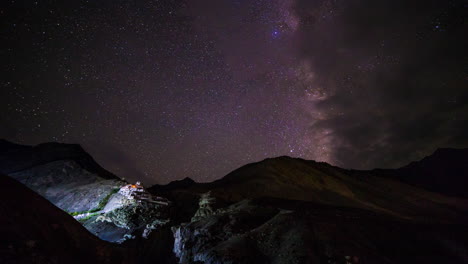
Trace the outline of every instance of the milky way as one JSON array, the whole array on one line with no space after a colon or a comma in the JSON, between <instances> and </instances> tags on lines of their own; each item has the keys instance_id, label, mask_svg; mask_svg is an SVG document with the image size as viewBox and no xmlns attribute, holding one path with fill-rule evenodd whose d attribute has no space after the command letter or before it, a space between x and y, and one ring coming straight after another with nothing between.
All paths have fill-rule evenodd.
<instances>
[{"instance_id":1,"label":"milky way","mask_svg":"<svg viewBox=\"0 0 468 264\"><path fill-rule=\"evenodd\" d=\"M130 180L140 179L147 184L162 183L187 177L200 181L210 181L221 177L239 166L266 158L283 155L313 159L348 168L396 167L429 154L438 147L468 147L468 78L466 25L467 7L464 1L317 1L295 0L232 1L206 0L199 1L70 1L65 4L52 1L6 2L1 4L1 118L0 137L23 144L34 144L51 141L80 144L106 168Z\"/></svg>"}]
</instances>

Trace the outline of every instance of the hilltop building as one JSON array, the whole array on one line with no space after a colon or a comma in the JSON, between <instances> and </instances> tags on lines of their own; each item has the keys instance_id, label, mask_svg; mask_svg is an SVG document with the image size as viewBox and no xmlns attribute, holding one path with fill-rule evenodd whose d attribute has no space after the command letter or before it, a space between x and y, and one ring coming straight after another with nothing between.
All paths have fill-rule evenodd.
<instances>
[{"instance_id":1,"label":"hilltop building","mask_svg":"<svg viewBox=\"0 0 468 264\"><path fill-rule=\"evenodd\" d=\"M134 184L129 184L122 187L120 189L118 193L124 196L129 200L133 200L139 202L147 202L160 204L164 205L168 205L169 201L166 199L159 197L153 197L150 193L145 190L140 181L138 181Z\"/></svg>"},{"instance_id":2,"label":"hilltop building","mask_svg":"<svg viewBox=\"0 0 468 264\"><path fill-rule=\"evenodd\" d=\"M127 199L132 200L147 200L151 199L151 194L148 193L144 188L138 180L135 184L129 184L124 186L119 190L119 194L120 194L126 197Z\"/></svg>"}]
</instances>

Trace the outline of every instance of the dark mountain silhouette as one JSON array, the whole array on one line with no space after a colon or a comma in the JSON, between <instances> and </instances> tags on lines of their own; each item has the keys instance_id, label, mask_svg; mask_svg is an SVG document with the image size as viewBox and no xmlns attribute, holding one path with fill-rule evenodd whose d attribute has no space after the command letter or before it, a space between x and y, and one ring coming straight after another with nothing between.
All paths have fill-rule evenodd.
<instances>
[{"instance_id":1,"label":"dark mountain silhouette","mask_svg":"<svg viewBox=\"0 0 468 264\"><path fill-rule=\"evenodd\" d=\"M181 180L176 180L169 183L165 185L161 185L157 184L154 185L149 188L150 190L159 191L167 191L176 189L187 188L197 183L194 180L188 177L187 177Z\"/></svg>"},{"instance_id":2,"label":"dark mountain silhouette","mask_svg":"<svg viewBox=\"0 0 468 264\"><path fill-rule=\"evenodd\" d=\"M405 263L468 263L467 246L468 225L468 199L450 197L408 184L389 174L389 170L356 171L343 169L324 163L283 156L246 165L211 183L198 183L185 179L182 186L178 183L150 188L153 192L170 198L177 205L179 222L184 222L173 227L175 242L174 250L181 263L193 263L196 259L206 263ZM444 160L436 157L432 163L444 168ZM201 197L198 205L193 203L197 195ZM460 157L456 166L464 162Z\"/></svg>"},{"instance_id":3,"label":"dark mountain silhouette","mask_svg":"<svg viewBox=\"0 0 468 264\"><path fill-rule=\"evenodd\" d=\"M326 163L311 161L284 156L246 165L211 183L192 183L181 188L154 186L151 191L171 196L193 193L201 193L209 191L220 200L230 203L248 199L267 197L292 200L307 201L329 205L365 209L404 218L428 218L435 219L439 218L456 220L465 217L464 212L468 207L466 200L448 197L403 183L399 180L388 177L384 177L376 171L351 171L332 166Z\"/></svg>"},{"instance_id":4,"label":"dark mountain silhouette","mask_svg":"<svg viewBox=\"0 0 468 264\"><path fill-rule=\"evenodd\" d=\"M373 173L385 175L391 178L397 179L403 182L432 191L437 192L451 196L468 197L468 193L467 189L468 183L468 149L441 148L436 150L433 154L422 159L422 160L413 162L401 168L393 170L389 170L375 169Z\"/></svg>"},{"instance_id":5,"label":"dark mountain silhouette","mask_svg":"<svg viewBox=\"0 0 468 264\"><path fill-rule=\"evenodd\" d=\"M91 235L69 216L38 196L11 179L3 180L3 185L17 186L2 195L2 211L13 216L3 220L2 231L13 225L12 231L5 231L9 247L3 256L7 261L27 262L34 253L48 260L55 257L68 262L67 257L83 252L79 261L97 263L109 261L134 261L141 263L344 263L468 263L468 200L457 193L466 178L466 150L445 150L437 151L429 157L399 169L360 171L343 169L324 163L283 156L246 165L211 183L198 183L188 178L165 185L156 185L147 189L155 195L168 198L171 202L169 213L170 221L158 228L146 239L139 237L126 241L122 247L115 247L96 239L83 245L79 241L87 241ZM44 144L34 147L22 146L3 141L0 145L0 168L60 207L84 206L101 201L99 194L108 192L107 183L121 182L117 179L102 177L91 159L78 145ZM65 240L63 253L56 253L46 246L34 247L43 243L27 241L44 241L56 222L62 224L65 230L55 232L52 241ZM90 224L106 234L112 234L117 231L105 224L94 225L96 217L82 223L86 226ZM28 211L27 200L38 209ZM25 199L14 206L17 194ZM442 188L436 184L444 179L446 183ZM15 238L14 231L20 234Z\"/></svg>"},{"instance_id":6,"label":"dark mountain silhouette","mask_svg":"<svg viewBox=\"0 0 468 264\"><path fill-rule=\"evenodd\" d=\"M115 179L120 180L119 178L103 168L78 144L49 143L45 143L34 146L21 145L12 143L3 139L0 139L0 173L7 174L13 173L55 161L68 160L72 160L88 171L92 173L98 174L100 178L107 179Z\"/></svg>"}]
</instances>

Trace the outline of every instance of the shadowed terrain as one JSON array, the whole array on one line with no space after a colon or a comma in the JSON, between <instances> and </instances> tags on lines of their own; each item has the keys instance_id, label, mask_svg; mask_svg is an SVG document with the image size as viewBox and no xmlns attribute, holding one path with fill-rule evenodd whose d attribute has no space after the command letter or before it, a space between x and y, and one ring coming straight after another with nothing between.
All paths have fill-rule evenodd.
<instances>
[{"instance_id":1,"label":"shadowed terrain","mask_svg":"<svg viewBox=\"0 0 468 264\"><path fill-rule=\"evenodd\" d=\"M198 193L209 191L219 199L228 202L234 202L246 199L268 197L292 200L309 201L322 204L344 207L349 207L365 209L407 219L413 218L423 220L431 216L431 220L450 221L463 221L467 217L468 204L466 199L461 198L449 197L404 183L396 177L392 178L387 176L391 173L400 176L400 170L384 170L364 171L346 170L323 163L284 156L246 165L232 172L223 178L211 183L196 183L188 179L180 181L176 184L164 186L153 186L150 190L163 193L167 192L176 194L185 192ZM457 181L454 188L460 188ZM459 174L468 175L463 170ZM464 163L467 159L460 161L460 165ZM439 166L435 160L433 166ZM451 177L447 172L444 177ZM442 160L440 166L445 165Z\"/></svg>"},{"instance_id":2,"label":"shadowed terrain","mask_svg":"<svg viewBox=\"0 0 468 264\"><path fill-rule=\"evenodd\" d=\"M0 212L1 240L0 263L131 263L132 250L100 240L89 232L77 221L42 197L15 180L0 174L0 184L4 187L0 195Z\"/></svg>"},{"instance_id":3,"label":"shadowed terrain","mask_svg":"<svg viewBox=\"0 0 468 264\"><path fill-rule=\"evenodd\" d=\"M184 218L183 223L173 229L176 241L174 250L182 263L193 263L197 261L204 263L251 263L252 259L259 263L468 263L467 245L468 225L468 201L463 198L449 197L439 193L429 191L431 186L426 189L418 188L419 183L415 181L407 184L394 175L402 176L406 169L364 171L346 170L322 163L287 157L279 157L243 166L221 179L211 183L196 183L188 178L165 186L155 186L150 190L173 199L179 209L179 217ZM446 170L445 157L435 156L413 164L427 163L427 159L432 160L430 166L440 168L432 173L433 177L449 179L451 170ZM450 164L456 167L464 166L467 159L461 158ZM414 176L427 171L426 166L418 165L421 171L413 170ZM466 171L459 171L458 179L466 178ZM209 202L203 202L203 193L209 193ZM193 203L194 198L201 195L199 206ZM456 180L454 189L460 188ZM424 185L428 181L421 177ZM190 219L192 215L199 216Z\"/></svg>"},{"instance_id":4,"label":"shadowed terrain","mask_svg":"<svg viewBox=\"0 0 468 264\"><path fill-rule=\"evenodd\" d=\"M343 169L324 163L288 157L273 158L246 165L211 183L198 183L188 178L165 185L155 185L147 190L154 195L169 199L170 207L141 207L137 204L119 209L121 214L103 214L105 221L99 220L97 215L80 221L87 229L49 202L14 180L3 176L2 185L12 187L2 194L2 213L10 217L2 218L6 243L2 257L9 262L69 263L90 261L94 263L208 263L431 263L468 263L468 202L464 195L458 195L466 178L466 150L449 150L445 149L400 169L361 171ZM109 193L109 189L101 188L103 182L124 182L114 177L102 176L92 158L76 145L50 144L29 147L3 142L0 149L0 167L3 172L23 183L62 209L101 204L103 209L111 207L123 198L117 194ZM128 234L129 238L120 245L107 243L93 236L88 230L103 239L111 241ZM155 221L161 221L146 238L141 236L142 228ZM436 185L437 181L451 179L453 172L454 184ZM75 156L73 149L79 150Z\"/></svg>"},{"instance_id":5,"label":"shadowed terrain","mask_svg":"<svg viewBox=\"0 0 468 264\"><path fill-rule=\"evenodd\" d=\"M140 237L148 224L152 226L165 222L167 217L161 216L161 212L155 209L156 205L147 207L130 201L118 193L119 189L127 183L98 165L90 155L80 145L53 143L46 143L35 146L18 145L4 140L0 140L0 173L4 173L22 183L47 199L56 206L75 217L93 234L104 240L112 242L122 242L137 235L134 234L138 229Z\"/></svg>"}]
</instances>

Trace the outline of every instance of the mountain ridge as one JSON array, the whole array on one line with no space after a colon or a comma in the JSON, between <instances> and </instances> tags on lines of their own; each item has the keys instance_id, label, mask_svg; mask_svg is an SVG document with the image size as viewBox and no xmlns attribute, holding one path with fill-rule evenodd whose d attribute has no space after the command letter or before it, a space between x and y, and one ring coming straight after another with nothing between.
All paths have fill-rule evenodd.
<instances>
[{"instance_id":1,"label":"mountain ridge","mask_svg":"<svg viewBox=\"0 0 468 264\"><path fill-rule=\"evenodd\" d=\"M203 263L207 264L232 263L357 263L428 263L467 263L468 259L463 253L467 246L468 199L449 197L414 186L377 170L361 171L343 169L326 163L282 156L244 165L222 178L210 183L198 183L188 177L165 185L155 185L147 189L163 201L169 201L170 206L149 208L137 203L110 211L94 211L104 200L109 205L119 205L123 195L114 192L125 182L102 178L71 159L52 159L60 156L63 151L61 144L45 144L38 148L4 143L0 145L6 145L17 158L9 158L6 151L0 154L0 168L8 166L8 161L18 162L17 167L32 164L36 166L8 174L54 203L42 203L46 208L57 206L66 211L83 206L96 213L80 223L92 233L102 239L118 243L123 239L124 252L120 255L118 247L103 251L105 262L115 258L141 263L152 263L156 260L161 263L180 264ZM32 192L26 188L16 191L3 197L7 211L19 216L27 214L27 206L14 207L14 194ZM60 211L62 216L40 219L39 224L49 228L42 220L52 223L60 221L66 224L73 218ZM40 155L20 155L21 151L42 150L57 148L57 152L45 158ZM30 239L24 234L17 238L9 232L8 240L22 248ZM78 247L69 247L71 256L83 251ZM149 225L154 232L142 236L141 231ZM30 233L43 230L33 222ZM27 217L18 222L24 225L33 219ZM93 259L96 253L90 250L84 254ZM66 235L60 239L77 239ZM82 228L77 233L90 233ZM22 232L16 225L13 232ZM36 217L49 213L40 211ZM72 235L80 240L82 234ZM7 257L15 258L14 252ZM53 250L44 253L47 257Z\"/></svg>"},{"instance_id":2,"label":"mountain ridge","mask_svg":"<svg viewBox=\"0 0 468 264\"><path fill-rule=\"evenodd\" d=\"M426 156L420 160L411 162L403 167L395 169L377 169L371 170L371 172L381 174L386 177L391 177L420 188L450 196L468 198L468 192L465 190L468 185L468 148L438 148L430 155Z\"/></svg>"},{"instance_id":3,"label":"mountain ridge","mask_svg":"<svg viewBox=\"0 0 468 264\"><path fill-rule=\"evenodd\" d=\"M198 193L211 192L215 197L228 203L237 202L243 199L252 199L265 197L316 202L330 205L360 208L370 210L376 210L387 214L404 218L414 218L425 219L429 216L434 219L447 217L454 221L459 217L465 219L468 204L465 199L447 197L443 194L420 188L383 173L373 170L363 171L343 169L323 162L312 161L284 156L280 156L245 165L231 172L222 178L209 183L192 183L187 186L179 188L171 188L156 186L149 188L152 192L168 195L172 192ZM425 204L424 208L418 205Z\"/></svg>"},{"instance_id":4,"label":"mountain ridge","mask_svg":"<svg viewBox=\"0 0 468 264\"><path fill-rule=\"evenodd\" d=\"M442 190L436 187L416 183L410 179L405 179L405 177L411 177L406 171L410 168L418 166L422 163L427 163L428 161L441 163L445 162L447 153L451 154L455 153L464 155L463 161L460 161L458 165L466 167L462 174L452 186L457 189L454 193L459 196L466 197L468 193L458 190L464 186L468 186L468 165L464 165L468 163L468 148L437 148L433 153L426 156L419 160L410 162L406 165L399 168L390 169L382 168L377 168L365 170L346 169L324 162L304 159L299 157L293 157L285 155L264 159L259 161L246 164L230 172L221 178L218 179L211 182L205 182L199 183L188 177L181 180L172 181L164 185L155 184L149 188L156 191L161 190L169 190L179 187L182 181L185 187L192 185L210 185L219 183L227 180L231 181L235 181L235 179L231 179L235 173L237 171L260 165L261 166L277 161L296 161L315 165L324 168L335 169L350 175L361 174L374 174L377 176L389 177L433 192L437 192L446 195L453 195L453 192ZM443 177L440 175L434 175L438 177ZM442 162L438 161L441 157ZM422 173L420 172L412 172L415 173Z\"/></svg>"},{"instance_id":5,"label":"mountain ridge","mask_svg":"<svg viewBox=\"0 0 468 264\"><path fill-rule=\"evenodd\" d=\"M86 152L84 148L79 144L70 144L54 142L41 143L33 146L16 144L8 141L4 139L0 139L0 172L7 174L21 171L36 166L59 160L73 160L91 172L98 174L101 178L108 179L121 179L119 178L99 165L90 154Z\"/></svg>"}]
</instances>

